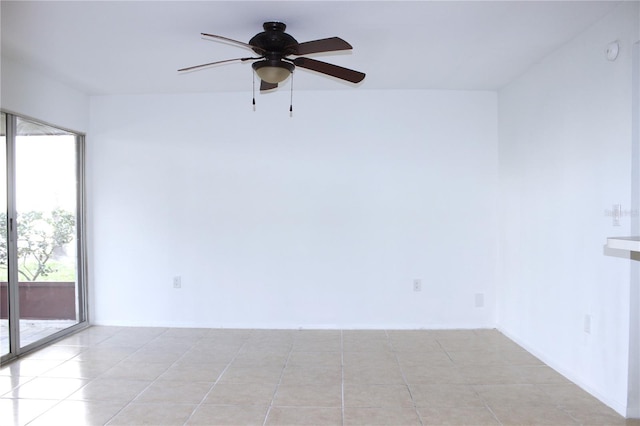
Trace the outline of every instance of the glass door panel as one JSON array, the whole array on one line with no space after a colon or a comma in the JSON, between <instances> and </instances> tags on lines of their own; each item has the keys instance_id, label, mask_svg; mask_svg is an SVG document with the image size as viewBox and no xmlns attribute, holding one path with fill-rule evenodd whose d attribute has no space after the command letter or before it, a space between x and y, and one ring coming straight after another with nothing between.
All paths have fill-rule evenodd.
<instances>
[{"instance_id":1,"label":"glass door panel","mask_svg":"<svg viewBox=\"0 0 640 426\"><path fill-rule=\"evenodd\" d=\"M6 137L6 115L3 113L0 114L0 356L4 356L10 352L9 329L9 302L8 279L8 246L7 223L7 160L6 156L7 152Z\"/></svg>"},{"instance_id":2,"label":"glass door panel","mask_svg":"<svg viewBox=\"0 0 640 426\"><path fill-rule=\"evenodd\" d=\"M78 137L74 134L30 121L18 118L16 128L15 151L15 189L17 233L17 269L19 293L19 347L24 347L83 321L79 300L77 219L78 180L76 163Z\"/></svg>"}]
</instances>

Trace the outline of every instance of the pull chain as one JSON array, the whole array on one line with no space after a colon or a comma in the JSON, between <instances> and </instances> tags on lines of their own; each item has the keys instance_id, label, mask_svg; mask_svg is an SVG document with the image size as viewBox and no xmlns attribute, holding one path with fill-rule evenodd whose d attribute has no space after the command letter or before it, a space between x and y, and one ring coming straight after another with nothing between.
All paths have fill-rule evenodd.
<instances>
[{"instance_id":1,"label":"pull chain","mask_svg":"<svg viewBox=\"0 0 640 426\"><path fill-rule=\"evenodd\" d=\"M290 117L294 116L293 115L293 106L292 108L293 100L293 77L294 73L292 71L291 76L291 88L290 103L290 107L289 111L290 113Z\"/></svg>"},{"instance_id":2,"label":"pull chain","mask_svg":"<svg viewBox=\"0 0 640 426\"><path fill-rule=\"evenodd\" d=\"M253 90L252 92L253 98L252 102L253 108L254 113L256 110L255 92L255 74L252 69Z\"/></svg>"}]
</instances>

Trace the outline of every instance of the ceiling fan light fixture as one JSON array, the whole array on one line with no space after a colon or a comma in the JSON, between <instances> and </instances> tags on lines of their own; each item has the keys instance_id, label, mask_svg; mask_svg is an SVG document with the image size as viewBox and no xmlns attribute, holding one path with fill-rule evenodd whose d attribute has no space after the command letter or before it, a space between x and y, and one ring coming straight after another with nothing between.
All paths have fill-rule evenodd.
<instances>
[{"instance_id":1,"label":"ceiling fan light fixture","mask_svg":"<svg viewBox=\"0 0 640 426\"><path fill-rule=\"evenodd\" d=\"M210 39L234 44L251 50L259 57L245 57L211 62L179 69L178 72L193 71L225 63L252 61L252 70L261 78L260 87L261 92L275 89L291 75L296 68L302 68L355 84L360 83L365 77L364 73L303 56L313 54L349 50L354 49L349 43L338 37L331 37L299 43L290 35L285 32L286 27L284 23L273 21L262 24L264 31L255 35L246 43L215 34L201 33L203 37Z\"/></svg>"},{"instance_id":2,"label":"ceiling fan light fixture","mask_svg":"<svg viewBox=\"0 0 640 426\"><path fill-rule=\"evenodd\" d=\"M262 80L268 83L275 84L281 83L288 78L295 68L295 66L291 63L279 60L262 60L252 64L253 69L260 78Z\"/></svg>"}]
</instances>

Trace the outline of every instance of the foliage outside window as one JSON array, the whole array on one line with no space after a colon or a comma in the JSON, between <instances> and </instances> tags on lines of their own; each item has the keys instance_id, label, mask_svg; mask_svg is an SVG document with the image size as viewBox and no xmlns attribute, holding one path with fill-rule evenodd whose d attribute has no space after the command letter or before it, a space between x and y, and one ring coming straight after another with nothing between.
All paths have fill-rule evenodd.
<instances>
[{"instance_id":1,"label":"foliage outside window","mask_svg":"<svg viewBox=\"0 0 640 426\"><path fill-rule=\"evenodd\" d=\"M29 211L18 215L17 220L20 231L17 242L19 263L18 272L20 281L34 281L44 278L67 281L74 275L64 270L64 266L55 260L57 254L63 251L66 245L75 240L75 214L61 209L56 209L51 212ZM0 212L0 281L7 281L8 256L7 249L7 216L5 212ZM72 277L71 281L76 281Z\"/></svg>"}]
</instances>

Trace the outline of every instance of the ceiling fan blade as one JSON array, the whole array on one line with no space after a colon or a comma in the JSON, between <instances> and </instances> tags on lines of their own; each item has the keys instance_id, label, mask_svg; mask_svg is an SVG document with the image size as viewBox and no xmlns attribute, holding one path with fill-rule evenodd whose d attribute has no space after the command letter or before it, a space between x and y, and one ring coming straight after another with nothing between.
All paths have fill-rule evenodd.
<instances>
[{"instance_id":1,"label":"ceiling fan blade","mask_svg":"<svg viewBox=\"0 0 640 426\"><path fill-rule=\"evenodd\" d=\"M354 83L358 83L364 79L366 74L361 72L345 68L339 66L316 60L308 58L301 57L296 59L292 62L297 66L315 71Z\"/></svg>"},{"instance_id":2,"label":"ceiling fan blade","mask_svg":"<svg viewBox=\"0 0 640 426\"><path fill-rule=\"evenodd\" d=\"M276 83L269 83L263 80L261 80L260 89L260 91L272 90L278 87L278 84Z\"/></svg>"},{"instance_id":3,"label":"ceiling fan blade","mask_svg":"<svg viewBox=\"0 0 640 426\"><path fill-rule=\"evenodd\" d=\"M246 57L244 58L238 58L218 61L199 65L183 68L178 70L178 72L192 71L203 68L211 66L220 64L233 62L238 61L245 61L249 60L260 59L261 58Z\"/></svg>"},{"instance_id":4,"label":"ceiling fan blade","mask_svg":"<svg viewBox=\"0 0 640 426\"><path fill-rule=\"evenodd\" d=\"M333 51L348 50L352 49L352 46L344 40L338 37L332 37L297 44L295 55L305 55L309 54Z\"/></svg>"},{"instance_id":5,"label":"ceiling fan blade","mask_svg":"<svg viewBox=\"0 0 640 426\"><path fill-rule=\"evenodd\" d=\"M205 33L201 33L201 36L208 38L216 39L236 44L250 49L255 51L256 49L263 53L266 51L265 50L257 46L253 46L253 45L236 40L222 36L211 34Z\"/></svg>"}]
</instances>

